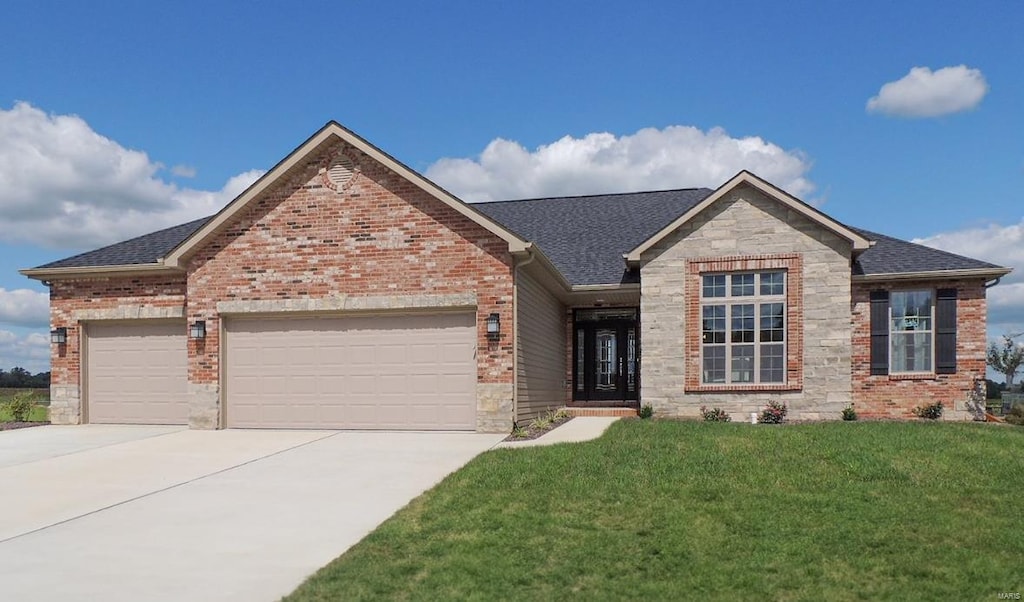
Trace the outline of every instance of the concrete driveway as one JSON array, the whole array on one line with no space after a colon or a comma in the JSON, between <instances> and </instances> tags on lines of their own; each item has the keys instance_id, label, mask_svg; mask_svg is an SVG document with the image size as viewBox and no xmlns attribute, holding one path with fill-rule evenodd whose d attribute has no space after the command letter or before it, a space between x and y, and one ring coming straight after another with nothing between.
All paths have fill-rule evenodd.
<instances>
[{"instance_id":1,"label":"concrete driveway","mask_svg":"<svg viewBox=\"0 0 1024 602\"><path fill-rule=\"evenodd\" d=\"M0 432L0 565L5 576L0 583L0 598L14 600L275 600L293 590L303 579L349 548L409 501L502 439L502 435L326 431L192 431L176 427L90 426L51 426Z\"/></svg>"}]
</instances>

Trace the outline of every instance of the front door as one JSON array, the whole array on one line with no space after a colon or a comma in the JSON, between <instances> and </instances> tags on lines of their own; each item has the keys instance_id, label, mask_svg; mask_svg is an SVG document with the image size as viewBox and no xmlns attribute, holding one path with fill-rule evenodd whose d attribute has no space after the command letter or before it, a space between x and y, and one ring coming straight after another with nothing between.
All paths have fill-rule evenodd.
<instances>
[{"instance_id":1,"label":"front door","mask_svg":"<svg viewBox=\"0 0 1024 602\"><path fill-rule=\"evenodd\" d=\"M636 319L622 316L623 310L580 310L577 314L575 328L574 353L576 359L574 373L574 401L638 401L639 377L639 362L638 327ZM635 310L629 310L635 316Z\"/></svg>"}]
</instances>

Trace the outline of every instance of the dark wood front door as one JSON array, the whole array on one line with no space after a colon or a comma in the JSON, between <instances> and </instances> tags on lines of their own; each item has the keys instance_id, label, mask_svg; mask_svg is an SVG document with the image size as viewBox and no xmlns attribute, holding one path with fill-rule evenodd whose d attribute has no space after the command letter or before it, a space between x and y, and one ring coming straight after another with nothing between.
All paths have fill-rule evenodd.
<instances>
[{"instance_id":1,"label":"dark wood front door","mask_svg":"<svg viewBox=\"0 0 1024 602\"><path fill-rule=\"evenodd\" d=\"M577 321L575 327L574 352L575 356L574 381L574 401L638 401L639 377L639 359L638 326L636 319L613 319Z\"/></svg>"}]
</instances>

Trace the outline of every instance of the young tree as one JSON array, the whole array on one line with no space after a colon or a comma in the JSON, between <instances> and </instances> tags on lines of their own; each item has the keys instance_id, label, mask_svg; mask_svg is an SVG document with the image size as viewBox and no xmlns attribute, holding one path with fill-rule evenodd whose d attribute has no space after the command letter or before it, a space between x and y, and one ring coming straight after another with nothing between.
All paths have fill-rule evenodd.
<instances>
[{"instance_id":1,"label":"young tree","mask_svg":"<svg viewBox=\"0 0 1024 602\"><path fill-rule=\"evenodd\" d=\"M1016 335L1004 335L1002 347L993 342L989 345L987 353L987 364L996 371L1005 375L1006 379L1006 389L1011 391L1014 384L1014 379L1024 360L1024 344L1015 344L1013 340Z\"/></svg>"}]
</instances>

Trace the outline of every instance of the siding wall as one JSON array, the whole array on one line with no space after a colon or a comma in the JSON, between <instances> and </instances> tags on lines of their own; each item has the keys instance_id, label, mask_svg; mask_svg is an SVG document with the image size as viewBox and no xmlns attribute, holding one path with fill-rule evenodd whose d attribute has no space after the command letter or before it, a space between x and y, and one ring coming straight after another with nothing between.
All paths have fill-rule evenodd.
<instances>
[{"instance_id":1,"label":"siding wall","mask_svg":"<svg viewBox=\"0 0 1024 602\"><path fill-rule=\"evenodd\" d=\"M534 278L524 271L519 272L517 278L518 326L517 371L518 402L516 418L519 425L529 421L546 411L564 405L565 400L566 350L565 307Z\"/></svg>"}]
</instances>

